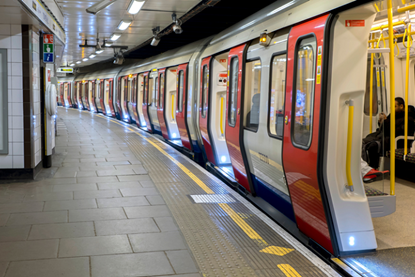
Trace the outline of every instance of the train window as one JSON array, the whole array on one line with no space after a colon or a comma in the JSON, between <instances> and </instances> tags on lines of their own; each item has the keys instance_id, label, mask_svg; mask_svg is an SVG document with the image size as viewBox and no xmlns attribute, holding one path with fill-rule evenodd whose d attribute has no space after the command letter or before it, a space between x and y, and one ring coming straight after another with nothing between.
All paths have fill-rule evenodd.
<instances>
[{"instance_id":1,"label":"train window","mask_svg":"<svg viewBox=\"0 0 415 277\"><path fill-rule=\"evenodd\" d=\"M208 69L206 65L203 67L203 71L202 90L202 109L201 114L204 119L206 117L207 103L208 81Z\"/></svg>"},{"instance_id":2,"label":"train window","mask_svg":"<svg viewBox=\"0 0 415 277\"><path fill-rule=\"evenodd\" d=\"M229 80L229 88L230 94L229 103L228 122L229 126L234 127L236 123L237 110L238 88L238 84L239 62L239 58L235 57L231 59L230 76L227 77L231 80Z\"/></svg>"},{"instance_id":3,"label":"train window","mask_svg":"<svg viewBox=\"0 0 415 277\"><path fill-rule=\"evenodd\" d=\"M286 76L286 54L274 56L272 60L271 71L271 79L269 116L269 131L271 135L278 136L282 136L284 124L284 96Z\"/></svg>"},{"instance_id":4,"label":"train window","mask_svg":"<svg viewBox=\"0 0 415 277\"><path fill-rule=\"evenodd\" d=\"M315 71L315 58L316 40L313 36L308 38L302 39L298 45L297 52L295 59L296 66L295 75L295 79L293 101L292 129L293 141L295 145L306 148L310 147L312 135L312 122L314 95Z\"/></svg>"},{"instance_id":5,"label":"train window","mask_svg":"<svg viewBox=\"0 0 415 277\"><path fill-rule=\"evenodd\" d=\"M245 128L255 132L258 130L259 123L260 109L260 93L261 71L262 68L260 60L255 60L246 63L245 89L244 112L244 124Z\"/></svg>"},{"instance_id":6,"label":"train window","mask_svg":"<svg viewBox=\"0 0 415 277\"><path fill-rule=\"evenodd\" d=\"M372 116L376 116L378 112L378 99L377 86L381 87L380 73L375 71L377 71L375 66L372 68L373 72L372 99ZM371 62L369 57L367 64L367 77L365 94L364 103L364 111L365 115L369 116L370 114L370 66ZM370 58L370 53L369 56Z\"/></svg>"},{"instance_id":7,"label":"train window","mask_svg":"<svg viewBox=\"0 0 415 277\"><path fill-rule=\"evenodd\" d=\"M144 76L143 81L143 86L144 90L143 97L143 104L146 104L147 102L147 90L148 92L147 85L147 76Z\"/></svg>"},{"instance_id":8,"label":"train window","mask_svg":"<svg viewBox=\"0 0 415 277\"><path fill-rule=\"evenodd\" d=\"M160 86L159 90L160 92L159 101L159 105L160 109L163 109L164 93L164 79L165 81L164 73L161 73L160 76Z\"/></svg>"},{"instance_id":9,"label":"train window","mask_svg":"<svg viewBox=\"0 0 415 277\"><path fill-rule=\"evenodd\" d=\"M155 99L154 103L155 107L157 107L159 100L158 102L159 96L159 90L158 81L158 77L155 77L155 86L154 84L155 88Z\"/></svg>"},{"instance_id":10,"label":"train window","mask_svg":"<svg viewBox=\"0 0 415 277\"><path fill-rule=\"evenodd\" d=\"M183 103L184 85L184 71L180 71L179 74L179 87L178 104L178 112L182 112L183 108Z\"/></svg>"}]
</instances>

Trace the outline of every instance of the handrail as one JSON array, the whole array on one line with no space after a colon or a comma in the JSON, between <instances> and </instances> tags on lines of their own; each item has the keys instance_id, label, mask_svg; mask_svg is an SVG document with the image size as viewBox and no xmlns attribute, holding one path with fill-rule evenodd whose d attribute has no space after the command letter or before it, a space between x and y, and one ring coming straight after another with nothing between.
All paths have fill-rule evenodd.
<instances>
[{"instance_id":1,"label":"handrail","mask_svg":"<svg viewBox=\"0 0 415 277\"><path fill-rule=\"evenodd\" d=\"M222 137L224 135L223 124L222 115L223 117L223 101L224 103L223 97L221 97L220 110L220 128Z\"/></svg>"},{"instance_id":2,"label":"handrail","mask_svg":"<svg viewBox=\"0 0 415 277\"><path fill-rule=\"evenodd\" d=\"M415 9L415 4L411 4L411 5L404 6L406 7L398 8L397 11L399 13L401 13Z\"/></svg>"},{"instance_id":3,"label":"handrail","mask_svg":"<svg viewBox=\"0 0 415 277\"><path fill-rule=\"evenodd\" d=\"M395 63L394 58L395 60L393 41L393 35L390 35L388 39L389 39L389 45L390 49L389 62L390 70L389 68L390 78L390 104L393 105L395 98ZM395 195L395 147L394 140L390 139L390 195ZM388 24L389 34L393 34L393 11L392 0L387 0L387 6ZM391 122L390 127L390 138L396 138L395 137L395 109L391 108L390 118Z\"/></svg>"},{"instance_id":4,"label":"handrail","mask_svg":"<svg viewBox=\"0 0 415 277\"><path fill-rule=\"evenodd\" d=\"M405 46L405 34L410 33L411 28L411 24L407 24L409 25L405 31L403 42L403 45L407 48L406 59L406 76L405 97L405 117L404 138L405 136L404 143L404 160L407 160L406 159L408 144L407 137L408 139L408 101L409 81L409 68L410 62L409 64L410 58L410 49L413 43L412 38L412 37L408 35L407 38L407 43Z\"/></svg>"},{"instance_id":5,"label":"handrail","mask_svg":"<svg viewBox=\"0 0 415 277\"><path fill-rule=\"evenodd\" d=\"M175 102L174 99L175 97L173 93L172 96L172 118L173 122L175 118L174 116L175 112L174 109L175 111L174 106Z\"/></svg>"},{"instance_id":6,"label":"handrail","mask_svg":"<svg viewBox=\"0 0 415 277\"><path fill-rule=\"evenodd\" d=\"M354 108L354 101L351 99L345 102L348 106L349 104L348 125L347 141L346 166L347 186L347 187L352 193L354 190L352 178L351 173L351 158L352 148L353 128Z\"/></svg>"}]
</instances>

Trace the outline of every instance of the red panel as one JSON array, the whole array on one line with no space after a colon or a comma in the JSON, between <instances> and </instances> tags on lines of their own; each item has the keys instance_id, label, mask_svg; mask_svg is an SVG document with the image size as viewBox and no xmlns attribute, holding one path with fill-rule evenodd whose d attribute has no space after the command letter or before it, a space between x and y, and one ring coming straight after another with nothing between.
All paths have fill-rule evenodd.
<instances>
[{"instance_id":1,"label":"red panel","mask_svg":"<svg viewBox=\"0 0 415 277\"><path fill-rule=\"evenodd\" d=\"M114 84L114 80L112 79L113 78L109 79L109 101L108 99L110 109L112 114L112 115L110 116L115 117L115 111L113 101L114 103L114 87L113 89Z\"/></svg>"},{"instance_id":2,"label":"red panel","mask_svg":"<svg viewBox=\"0 0 415 277\"><path fill-rule=\"evenodd\" d=\"M106 115L106 108L104 103L105 91L105 87L104 85L105 81L103 78L100 83L100 99L99 99L101 107L101 110L104 115Z\"/></svg>"},{"instance_id":3,"label":"red panel","mask_svg":"<svg viewBox=\"0 0 415 277\"><path fill-rule=\"evenodd\" d=\"M240 144L242 132L241 128L243 128L241 125L242 121L241 118L242 102L241 98L242 94L242 85L243 53L246 46L245 44L234 48L229 52L228 59L228 73L229 75L231 62L233 58L238 58L239 62L238 75L238 93L237 101L238 113L237 111L235 126L233 127L229 126L228 121L228 110L230 98L229 91L229 86L228 84L227 89L226 118L226 133L225 131L226 141L230 157L236 180L240 184L246 189L252 193L250 186L248 178L246 169L244 165L244 160L241 151L241 146Z\"/></svg>"},{"instance_id":4,"label":"red panel","mask_svg":"<svg viewBox=\"0 0 415 277\"><path fill-rule=\"evenodd\" d=\"M206 66L208 71L208 75L209 77L210 66L210 62L212 57L208 57L203 59L201 65L200 88L200 97L199 114L200 112L199 121L199 126L203 142L204 147L208 161L215 165L216 164L213 151L211 142L210 141L208 129L209 103L208 99L209 99L209 79L208 77L207 84L208 87L206 97L206 105L205 118L202 117L203 102L203 96L202 98L203 90L203 74L204 66Z\"/></svg>"},{"instance_id":5,"label":"red panel","mask_svg":"<svg viewBox=\"0 0 415 277\"><path fill-rule=\"evenodd\" d=\"M149 80L148 80L150 72L146 72L143 74L144 88L143 97L143 101L142 108L145 121L146 121L147 129L150 133L152 133L152 129L148 113L148 107L149 89Z\"/></svg>"},{"instance_id":6,"label":"red panel","mask_svg":"<svg viewBox=\"0 0 415 277\"><path fill-rule=\"evenodd\" d=\"M187 84L187 69L188 65L187 63L178 66L177 72L176 98L177 96L176 115L176 120L178 127L181 139L183 146L190 150L192 150L192 146L189 137L188 130L187 132L186 114ZM181 70L183 73L183 85L182 106L182 110L183 111L179 112L179 100L180 102L179 95L179 78Z\"/></svg>"},{"instance_id":7,"label":"red panel","mask_svg":"<svg viewBox=\"0 0 415 277\"><path fill-rule=\"evenodd\" d=\"M92 103L90 103L91 107L92 110L92 106L94 108L94 112L97 112L97 109L95 101L96 98L95 97L96 92L95 89L95 80L93 80L92 82L91 80L92 86L92 94L91 99L92 97ZM89 87L89 84L88 85Z\"/></svg>"},{"instance_id":8,"label":"red panel","mask_svg":"<svg viewBox=\"0 0 415 277\"><path fill-rule=\"evenodd\" d=\"M164 113L165 103L165 99L166 79L166 68L164 68L158 70L158 91L159 94L157 98L158 98L160 102L156 104L157 106L157 115L162 133L163 137L168 140L169 138L170 140L169 136L166 123ZM164 84L161 84L161 74L164 74ZM163 90L161 90L161 85L163 85ZM159 103L162 103L162 106L159 105Z\"/></svg>"},{"instance_id":9,"label":"red panel","mask_svg":"<svg viewBox=\"0 0 415 277\"><path fill-rule=\"evenodd\" d=\"M294 78L295 48L299 37L309 34L314 34L317 40L317 47L323 47L323 41L326 22L328 14L301 24L292 28L288 42L288 50L286 92L285 115L288 120L284 128L283 155L283 163L297 223L299 229L333 254L333 249L329 233L326 217L323 206L321 193L319 187L317 173L318 139L320 112L321 84L315 83L315 92L312 123L312 141L309 149L301 149L294 146L291 137L291 122L296 119L291 117L293 112L292 109L293 86ZM323 48L323 52L328 50Z\"/></svg>"}]
</instances>

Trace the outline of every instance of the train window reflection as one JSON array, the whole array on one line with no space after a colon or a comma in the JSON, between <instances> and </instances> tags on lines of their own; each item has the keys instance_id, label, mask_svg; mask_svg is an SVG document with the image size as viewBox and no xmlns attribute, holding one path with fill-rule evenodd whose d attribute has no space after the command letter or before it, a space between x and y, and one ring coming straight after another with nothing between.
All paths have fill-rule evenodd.
<instances>
[{"instance_id":1,"label":"train window reflection","mask_svg":"<svg viewBox=\"0 0 415 277\"><path fill-rule=\"evenodd\" d=\"M244 125L247 129L257 132L259 124L260 106L260 92L261 70L262 68L260 60L255 60L246 63L245 89L244 112Z\"/></svg>"},{"instance_id":2,"label":"train window reflection","mask_svg":"<svg viewBox=\"0 0 415 277\"><path fill-rule=\"evenodd\" d=\"M179 87L178 104L178 112L182 112L183 108L183 102L184 84L184 73L185 72L181 71L179 73Z\"/></svg>"},{"instance_id":3,"label":"train window reflection","mask_svg":"<svg viewBox=\"0 0 415 277\"><path fill-rule=\"evenodd\" d=\"M237 109L238 87L238 81L239 65L239 61L237 57L236 57L232 59L231 64L231 69L229 78L230 78L229 90L230 92L229 106L228 123L230 126L234 127L236 123Z\"/></svg>"},{"instance_id":4,"label":"train window reflection","mask_svg":"<svg viewBox=\"0 0 415 277\"><path fill-rule=\"evenodd\" d=\"M272 62L272 69L270 97L269 120L269 131L271 135L282 136L284 124L284 96L286 77L286 54L273 57Z\"/></svg>"},{"instance_id":5,"label":"train window reflection","mask_svg":"<svg viewBox=\"0 0 415 277\"><path fill-rule=\"evenodd\" d=\"M163 109L164 93L164 73L161 73L160 76L160 88L159 105L160 109Z\"/></svg>"},{"instance_id":6,"label":"train window reflection","mask_svg":"<svg viewBox=\"0 0 415 277\"><path fill-rule=\"evenodd\" d=\"M303 147L307 147L311 144L313 105L314 94L315 74L315 57L316 41L314 37L301 40L297 51L296 60L296 65L295 80L296 80L294 88L295 88L293 98L293 112L292 125L293 140L294 144Z\"/></svg>"},{"instance_id":7,"label":"train window reflection","mask_svg":"<svg viewBox=\"0 0 415 277\"><path fill-rule=\"evenodd\" d=\"M207 100L208 82L208 69L206 65L203 67L203 71L202 90L202 109L201 114L202 112L202 117L205 118L206 116L207 104Z\"/></svg>"}]
</instances>

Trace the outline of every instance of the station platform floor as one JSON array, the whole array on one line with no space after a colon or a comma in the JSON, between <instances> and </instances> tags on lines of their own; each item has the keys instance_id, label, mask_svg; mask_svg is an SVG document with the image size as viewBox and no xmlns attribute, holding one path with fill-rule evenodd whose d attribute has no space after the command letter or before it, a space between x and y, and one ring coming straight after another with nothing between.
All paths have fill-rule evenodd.
<instances>
[{"instance_id":1,"label":"station platform floor","mask_svg":"<svg viewBox=\"0 0 415 277\"><path fill-rule=\"evenodd\" d=\"M58 108L56 147L52 167L41 171L34 181L1 182L0 187L0 277L11 277L24 276L38 277L174 276L178 277L251 276L341 276L327 264L237 193L192 161L165 143L133 126L92 113L72 109Z\"/></svg>"}]
</instances>

